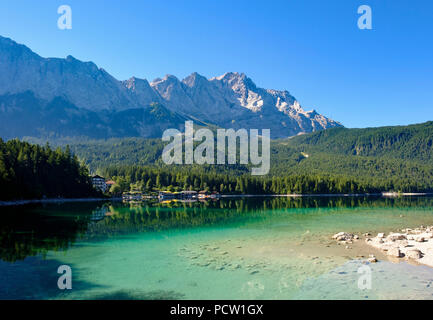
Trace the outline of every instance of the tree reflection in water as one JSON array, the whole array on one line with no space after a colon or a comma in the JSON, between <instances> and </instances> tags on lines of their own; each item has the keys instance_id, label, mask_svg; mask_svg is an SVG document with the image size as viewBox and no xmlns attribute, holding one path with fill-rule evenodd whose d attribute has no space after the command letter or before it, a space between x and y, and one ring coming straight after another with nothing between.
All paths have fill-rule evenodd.
<instances>
[{"instance_id":1,"label":"tree reflection in water","mask_svg":"<svg viewBox=\"0 0 433 320\"><path fill-rule=\"evenodd\" d=\"M93 203L72 203L19 206L2 208L0 230L0 259L7 262L13 262L31 256L41 255L43 258L49 250L57 251L66 250L77 240L101 240L121 234L126 234L134 232L152 232L176 228L213 227L228 223L241 225L249 221L273 219L278 215L291 214L304 214L302 210L298 211L292 209L319 208L344 208L348 207L371 208L391 208L432 207L433 201L432 197L400 198L360 197L298 197L294 198L278 197L260 197L256 198L225 198L217 201L197 202L175 202L164 204L153 202L144 202L140 204L124 204L119 202Z\"/></svg>"}]
</instances>

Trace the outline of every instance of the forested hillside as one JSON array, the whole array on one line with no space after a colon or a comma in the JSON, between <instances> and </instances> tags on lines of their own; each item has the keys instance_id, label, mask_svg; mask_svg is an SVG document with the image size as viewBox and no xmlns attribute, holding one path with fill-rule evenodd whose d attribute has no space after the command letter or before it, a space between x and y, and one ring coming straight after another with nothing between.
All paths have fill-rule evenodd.
<instances>
[{"instance_id":1,"label":"forested hillside","mask_svg":"<svg viewBox=\"0 0 433 320\"><path fill-rule=\"evenodd\" d=\"M138 182L153 188L174 187L199 189L206 186L213 190L228 192L240 192L245 189L249 192L266 193L280 193L301 192L312 193L329 192L334 193L351 192L404 191L428 191L433 189L433 122L428 122L423 124L393 127L358 129L335 128L282 140L274 140L271 144L271 169L268 176L258 179L250 177L250 167L245 165L227 166L218 165L202 166L165 167L161 160L161 155L164 145L161 139L146 139L136 138L76 141L68 138L55 141L59 145L71 144L71 150L93 171L97 171L110 177L121 177L122 190L128 189L128 184ZM149 180L149 176L140 177L139 170L151 170L155 176ZM156 181L157 171L161 173L166 172L169 178ZM191 182L180 181L177 175L182 176L184 180L189 174ZM244 180L241 185L239 181L241 176ZM44 143L40 139L33 142Z\"/></svg>"},{"instance_id":2,"label":"forested hillside","mask_svg":"<svg viewBox=\"0 0 433 320\"><path fill-rule=\"evenodd\" d=\"M90 181L87 168L80 164L76 156L72 155L69 148L52 150L48 145L44 147L14 140L6 142L0 139L0 199L4 200L11 199L30 199L46 197L86 197L99 195L93 188Z\"/></svg>"},{"instance_id":3,"label":"forested hillside","mask_svg":"<svg viewBox=\"0 0 433 320\"><path fill-rule=\"evenodd\" d=\"M319 152L331 154L337 154L391 158L422 161L433 165L433 121L421 124L405 126L384 127L359 129L335 128L309 134L297 136L293 138L285 140L281 140L281 144L299 151L310 152Z\"/></svg>"},{"instance_id":4,"label":"forested hillside","mask_svg":"<svg viewBox=\"0 0 433 320\"><path fill-rule=\"evenodd\" d=\"M433 182L433 121L422 124L408 126L356 129L337 128L294 137L290 139L275 141L273 145L271 159L271 169L274 174L291 173L306 174L326 174L334 176L343 176L355 178L359 181L374 181L383 185L387 181L393 180L394 184L405 186L431 186Z\"/></svg>"}]
</instances>

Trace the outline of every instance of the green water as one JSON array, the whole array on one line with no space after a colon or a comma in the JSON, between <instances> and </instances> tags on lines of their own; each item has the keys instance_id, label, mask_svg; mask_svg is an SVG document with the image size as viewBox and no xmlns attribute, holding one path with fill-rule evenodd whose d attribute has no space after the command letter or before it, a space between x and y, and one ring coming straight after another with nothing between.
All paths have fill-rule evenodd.
<instances>
[{"instance_id":1,"label":"green water","mask_svg":"<svg viewBox=\"0 0 433 320\"><path fill-rule=\"evenodd\" d=\"M423 197L391 199L358 197L354 198L311 197L307 198L260 198L226 199L205 203L191 203L126 205L121 203L74 203L35 205L16 207L0 207L0 299L408 299L433 299L433 269L404 262L395 263L381 256L377 264L366 264L365 259L369 253L381 254L362 244L362 240L348 249L335 243L331 238L334 233L342 231L359 233L397 230L402 228L433 224L433 198ZM72 270L72 290L59 290L57 286L57 267L68 264ZM367 265L371 271L371 289L362 290L358 288L359 268Z\"/></svg>"}]
</instances>

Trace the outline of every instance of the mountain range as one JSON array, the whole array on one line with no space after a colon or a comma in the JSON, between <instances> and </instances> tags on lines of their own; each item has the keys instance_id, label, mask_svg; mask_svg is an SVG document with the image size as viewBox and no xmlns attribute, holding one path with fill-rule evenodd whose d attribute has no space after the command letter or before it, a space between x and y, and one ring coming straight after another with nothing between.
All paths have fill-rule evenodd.
<instances>
[{"instance_id":1,"label":"mountain range","mask_svg":"<svg viewBox=\"0 0 433 320\"><path fill-rule=\"evenodd\" d=\"M92 138L129 137L160 137L164 129L171 128L183 129L184 120L194 120L200 124L226 128L254 128L259 129L270 128L272 138L282 138L334 127L341 127L341 124L314 111L305 111L290 92L259 88L244 73L228 72L221 76L208 79L195 72L181 81L173 75L168 75L161 79L156 79L151 82L134 77L121 82L92 62L83 62L69 55L66 59L56 58L43 58L24 45L19 44L8 38L0 37L0 137L7 138L30 136L84 136Z\"/></svg>"}]
</instances>

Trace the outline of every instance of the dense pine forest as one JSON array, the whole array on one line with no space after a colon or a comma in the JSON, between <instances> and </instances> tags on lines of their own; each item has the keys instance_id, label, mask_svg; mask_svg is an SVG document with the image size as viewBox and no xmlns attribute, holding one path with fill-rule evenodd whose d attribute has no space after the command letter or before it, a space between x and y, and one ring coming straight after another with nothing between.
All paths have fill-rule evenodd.
<instances>
[{"instance_id":1,"label":"dense pine forest","mask_svg":"<svg viewBox=\"0 0 433 320\"><path fill-rule=\"evenodd\" d=\"M74 153L92 171L114 180L117 184L112 188L114 193L132 190L151 192L162 190L205 190L239 194L246 193L252 194L323 193L375 193L384 191L407 192L433 192L433 121L421 124L408 126L357 129L335 128L285 139L271 141L271 169L269 175L262 177L254 177L250 175L251 169L248 165L174 166L165 166L160 157L165 144L159 139L128 138L100 140L91 140L84 138L69 138L43 139L27 138L28 141L43 144L48 140L55 145L63 147L66 153ZM70 149L65 149L64 145L70 145Z\"/></svg>"},{"instance_id":2,"label":"dense pine forest","mask_svg":"<svg viewBox=\"0 0 433 320\"><path fill-rule=\"evenodd\" d=\"M291 139L283 140L279 141L288 147L307 152L310 151L332 154L379 157L422 161L426 164L433 164L433 121L424 123L406 126L397 126L359 129L337 128L315 132L315 133L298 136Z\"/></svg>"},{"instance_id":3,"label":"dense pine forest","mask_svg":"<svg viewBox=\"0 0 433 320\"><path fill-rule=\"evenodd\" d=\"M76 156L72 154L67 146L64 151L59 148L52 150L48 145L44 146L34 145L16 140L12 140L5 142L0 139L0 199L4 200L17 199L37 199L45 197L63 197L67 198L96 196L99 195L93 188L90 181L87 168L81 164Z\"/></svg>"},{"instance_id":4,"label":"dense pine forest","mask_svg":"<svg viewBox=\"0 0 433 320\"><path fill-rule=\"evenodd\" d=\"M269 175L262 177L255 177L247 173L234 172L230 173L217 173L210 167L201 168L196 166L186 167L161 167L157 168L153 166L116 166L104 169L103 174L115 180L117 184L112 191L116 193L129 190L147 192L152 192L160 190L178 191L183 190L200 190L215 191L227 194L316 194L379 193L383 191L408 192L431 192L433 189L430 184L423 184L416 181L406 180L399 177L391 177L387 179L366 178L358 179L346 177L344 175L312 174Z\"/></svg>"}]
</instances>

